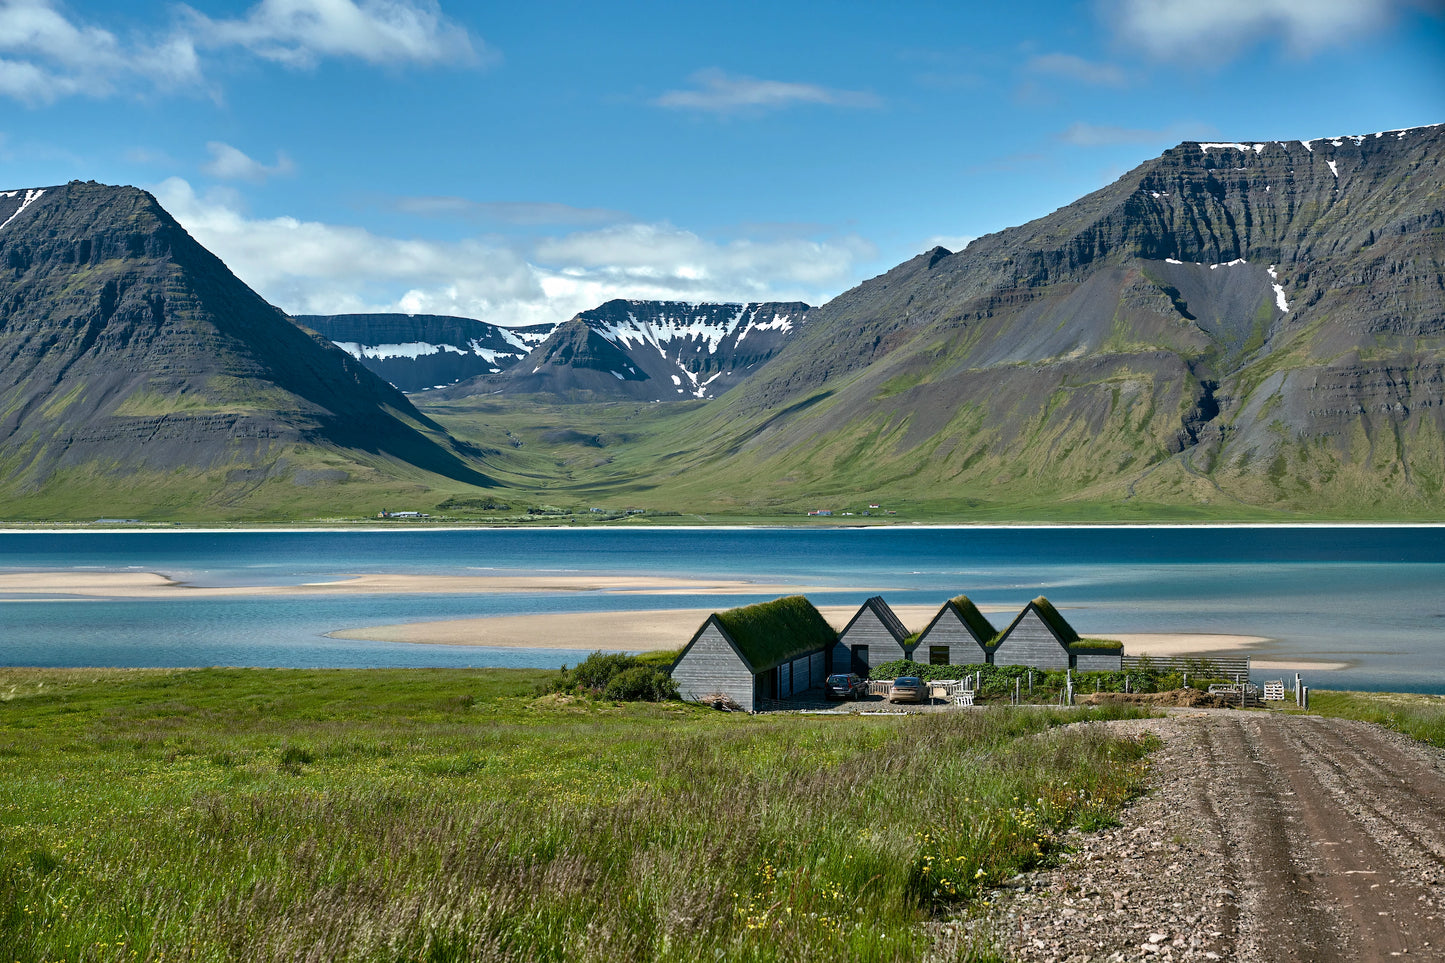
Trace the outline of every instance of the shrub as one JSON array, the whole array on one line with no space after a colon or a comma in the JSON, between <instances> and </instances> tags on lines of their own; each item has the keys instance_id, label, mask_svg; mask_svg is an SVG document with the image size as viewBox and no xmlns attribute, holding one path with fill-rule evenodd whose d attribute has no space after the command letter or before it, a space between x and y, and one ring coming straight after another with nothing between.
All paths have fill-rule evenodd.
<instances>
[{"instance_id":1,"label":"shrub","mask_svg":"<svg viewBox=\"0 0 1445 963\"><path fill-rule=\"evenodd\" d=\"M620 701L650 701L654 702L677 698L678 692L676 683L665 673L655 668L644 666L633 666L615 675L606 685L603 694L606 699Z\"/></svg>"},{"instance_id":2,"label":"shrub","mask_svg":"<svg viewBox=\"0 0 1445 963\"><path fill-rule=\"evenodd\" d=\"M572 686L602 690L614 676L638 664L636 658L624 653L603 653L597 650L570 672Z\"/></svg>"},{"instance_id":3,"label":"shrub","mask_svg":"<svg viewBox=\"0 0 1445 963\"><path fill-rule=\"evenodd\" d=\"M598 650L570 671L564 666L561 674L552 687L554 691L567 692L619 701L660 701L677 698L677 688L667 671L673 659L662 660L658 654L634 656L623 653L603 653Z\"/></svg>"}]
</instances>

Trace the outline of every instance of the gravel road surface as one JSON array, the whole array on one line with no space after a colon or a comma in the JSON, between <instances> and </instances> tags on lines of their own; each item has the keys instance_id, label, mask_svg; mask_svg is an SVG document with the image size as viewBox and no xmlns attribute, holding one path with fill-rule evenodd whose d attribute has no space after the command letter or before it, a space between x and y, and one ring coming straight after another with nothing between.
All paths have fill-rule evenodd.
<instances>
[{"instance_id":1,"label":"gravel road surface","mask_svg":"<svg viewBox=\"0 0 1445 963\"><path fill-rule=\"evenodd\" d=\"M1130 731L1155 731L1166 743L1153 757L1151 791L1127 810L1118 829L1070 838L1074 853L1058 868L1027 874L1010 883L981 918L957 929L991 937L1014 959L1030 961L1218 960L1326 963L1410 959L1445 961L1445 753L1367 723L1279 713L1181 709L1169 718L1104 724Z\"/></svg>"}]
</instances>

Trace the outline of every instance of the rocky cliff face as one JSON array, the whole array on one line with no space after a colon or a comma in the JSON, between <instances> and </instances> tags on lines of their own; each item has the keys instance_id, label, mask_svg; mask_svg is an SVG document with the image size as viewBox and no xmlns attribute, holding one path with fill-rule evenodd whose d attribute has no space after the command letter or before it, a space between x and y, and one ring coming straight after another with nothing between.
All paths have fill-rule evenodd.
<instances>
[{"instance_id":1,"label":"rocky cliff face","mask_svg":"<svg viewBox=\"0 0 1445 963\"><path fill-rule=\"evenodd\" d=\"M0 476L7 491L31 493L62 480L112 478L119 484L139 473L192 475L245 488L271 481L304 485L343 480L356 470L425 470L471 481L486 481L460 458L444 432L417 412L401 394L329 342L298 327L233 276L219 260L194 241L147 193L133 188L74 182L62 186L0 193Z\"/></svg>"},{"instance_id":2,"label":"rocky cliff face","mask_svg":"<svg viewBox=\"0 0 1445 963\"><path fill-rule=\"evenodd\" d=\"M547 324L507 328L473 319L447 316L392 314L353 314L345 315L297 315L292 320L319 333L386 380L407 393L447 387L467 379L505 371L548 338L558 326Z\"/></svg>"},{"instance_id":3,"label":"rocky cliff face","mask_svg":"<svg viewBox=\"0 0 1445 963\"><path fill-rule=\"evenodd\" d=\"M631 400L659 401L715 398L737 384L773 356L806 324L811 308L804 303L695 304L680 302L614 300L582 313L557 329L546 341L502 374L465 383L444 393L451 398L473 394L544 395L568 401Z\"/></svg>"},{"instance_id":4,"label":"rocky cliff face","mask_svg":"<svg viewBox=\"0 0 1445 963\"><path fill-rule=\"evenodd\" d=\"M961 493L1023 488L1062 495L1117 493L1286 505L1326 489L1348 499L1368 489L1404 505L1439 500L1445 475L1445 282L1445 125L1313 141L1181 144L1104 188L1038 221L981 238L959 253L933 249L817 309L797 338L717 413L718 425L753 425L744 450L794 466L797 452L820 436L875 438L858 456L898 468L899 459L947 479Z\"/></svg>"}]
</instances>

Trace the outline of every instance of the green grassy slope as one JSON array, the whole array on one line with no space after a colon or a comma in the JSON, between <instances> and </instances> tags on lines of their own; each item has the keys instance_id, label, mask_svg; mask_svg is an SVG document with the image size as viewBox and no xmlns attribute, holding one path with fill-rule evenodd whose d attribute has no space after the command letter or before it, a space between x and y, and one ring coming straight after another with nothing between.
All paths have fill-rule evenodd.
<instances>
[{"instance_id":1,"label":"green grassy slope","mask_svg":"<svg viewBox=\"0 0 1445 963\"><path fill-rule=\"evenodd\" d=\"M530 695L548 673L520 671L0 670L0 958L20 960L455 960L485 958L596 960L914 960L929 954L928 918L1049 857L1070 825L1099 826L1141 785L1145 743L1106 736L1098 727L1055 728L1061 721L1101 717L1093 711L999 710L886 718L738 715L673 704L616 705Z\"/></svg>"}]
</instances>

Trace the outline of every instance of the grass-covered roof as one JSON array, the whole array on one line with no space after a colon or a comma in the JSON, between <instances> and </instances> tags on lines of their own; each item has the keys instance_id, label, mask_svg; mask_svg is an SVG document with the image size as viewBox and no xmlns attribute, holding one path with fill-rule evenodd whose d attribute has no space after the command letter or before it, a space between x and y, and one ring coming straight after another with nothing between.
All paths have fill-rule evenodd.
<instances>
[{"instance_id":1,"label":"grass-covered roof","mask_svg":"<svg viewBox=\"0 0 1445 963\"><path fill-rule=\"evenodd\" d=\"M969 629L977 641L985 645L991 644L998 637L999 632L986 617L966 595L960 595L948 601L955 609L960 618Z\"/></svg>"},{"instance_id":2,"label":"grass-covered roof","mask_svg":"<svg viewBox=\"0 0 1445 963\"><path fill-rule=\"evenodd\" d=\"M716 613L715 617L757 673L789 660L836 643L837 634L812 604L803 596L791 596Z\"/></svg>"},{"instance_id":3,"label":"grass-covered roof","mask_svg":"<svg viewBox=\"0 0 1445 963\"><path fill-rule=\"evenodd\" d=\"M1097 652L1122 653L1123 645L1122 641L1093 638L1081 638L1067 646L1071 652Z\"/></svg>"},{"instance_id":4,"label":"grass-covered roof","mask_svg":"<svg viewBox=\"0 0 1445 963\"><path fill-rule=\"evenodd\" d=\"M1080 637L1076 631L1045 596L1038 596L1032 603L1039 615L1065 645L1071 645L1079 641Z\"/></svg>"}]
</instances>

